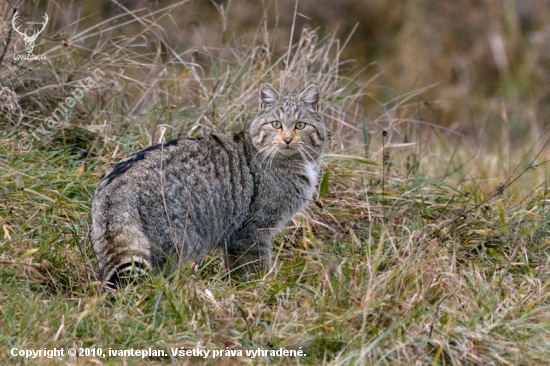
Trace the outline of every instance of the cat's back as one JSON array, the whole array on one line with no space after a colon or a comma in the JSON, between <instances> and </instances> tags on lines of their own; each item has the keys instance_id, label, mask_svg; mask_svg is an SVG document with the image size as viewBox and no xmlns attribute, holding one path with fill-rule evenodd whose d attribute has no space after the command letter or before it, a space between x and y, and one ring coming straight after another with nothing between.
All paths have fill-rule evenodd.
<instances>
[{"instance_id":1,"label":"cat's back","mask_svg":"<svg viewBox=\"0 0 550 366\"><path fill-rule=\"evenodd\" d=\"M173 140L149 147L125 158L120 161L105 175L96 191L96 200L115 192L129 191L133 195L137 193L147 193L147 190L137 190L149 186L159 187L163 184L163 189L171 190L170 185L177 184L183 185L194 184L197 190L208 188L214 184L230 184L235 175L243 179L242 174L250 175L249 160L244 134L215 133L207 136Z\"/></svg>"},{"instance_id":2,"label":"cat's back","mask_svg":"<svg viewBox=\"0 0 550 366\"><path fill-rule=\"evenodd\" d=\"M203 255L206 250L216 246L230 228L241 223L252 199L254 183L249 163L250 158L244 133L215 133L203 137L179 139L170 141L144 149L120 161L105 176L96 190L92 206L92 235L98 255L112 256L111 252L127 253L127 242L140 243L140 247L134 247L133 252L139 252L143 246L143 254L135 257L144 257L156 267L162 265L167 254L174 252L175 244L186 242L185 248L195 248L182 255L184 261ZM120 260L107 259L105 263L116 262ZM109 271L104 271L104 277L109 277ZM151 247L160 248L152 252Z\"/></svg>"}]
</instances>

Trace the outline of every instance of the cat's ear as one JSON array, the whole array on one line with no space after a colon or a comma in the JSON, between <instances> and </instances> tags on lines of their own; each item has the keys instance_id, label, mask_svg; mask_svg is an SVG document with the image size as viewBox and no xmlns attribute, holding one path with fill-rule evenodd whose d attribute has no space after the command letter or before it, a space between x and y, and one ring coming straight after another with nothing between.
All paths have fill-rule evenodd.
<instances>
[{"instance_id":1,"label":"cat's ear","mask_svg":"<svg viewBox=\"0 0 550 366\"><path fill-rule=\"evenodd\" d=\"M260 88L260 95L261 109L264 109L264 106L272 104L279 100L280 96L278 92L269 84L267 83L263 83Z\"/></svg>"},{"instance_id":2,"label":"cat's ear","mask_svg":"<svg viewBox=\"0 0 550 366\"><path fill-rule=\"evenodd\" d=\"M319 87L315 84L311 84L300 94L298 98L305 104L312 107L314 110L318 110L318 106L320 95Z\"/></svg>"}]
</instances>

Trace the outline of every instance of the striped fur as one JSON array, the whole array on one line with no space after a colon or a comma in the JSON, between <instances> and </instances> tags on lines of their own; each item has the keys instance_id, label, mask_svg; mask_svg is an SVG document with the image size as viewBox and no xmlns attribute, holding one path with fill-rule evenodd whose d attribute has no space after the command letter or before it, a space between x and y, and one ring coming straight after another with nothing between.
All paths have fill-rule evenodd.
<instances>
[{"instance_id":1,"label":"striped fur","mask_svg":"<svg viewBox=\"0 0 550 366\"><path fill-rule=\"evenodd\" d=\"M211 249L219 248L224 252L228 267L232 268L249 263L271 266L272 238L276 231L312 199L319 165L325 143L326 133L322 119L318 112L319 88L312 84L300 94L276 92L269 84L262 84L260 91L261 109L245 132L237 133L215 133L204 137L175 140L147 148L120 161L104 178L96 190L92 208L92 239L99 266L101 279L113 286L130 273L145 273L168 274L188 260L199 260Z\"/></svg>"}]
</instances>

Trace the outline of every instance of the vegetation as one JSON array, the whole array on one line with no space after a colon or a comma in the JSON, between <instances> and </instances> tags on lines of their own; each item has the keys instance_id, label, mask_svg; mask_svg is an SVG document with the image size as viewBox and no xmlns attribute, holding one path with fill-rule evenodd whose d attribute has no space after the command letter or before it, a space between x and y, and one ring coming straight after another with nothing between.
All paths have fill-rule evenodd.
<instances>
[{"instance_id":1,"label":"vegetation","mask_svg":"<svg viewBox=\"0 0 550 366\"><path fill-rule=\"evenodd\" d=\"M9 3L0 6L0 34L5 35L0 68L0 251L0 361L10 364L187 364L365 364L429 364L434 365L505 364L545 364L550 362L550 291L548 146L550 133L537 118L548 89L534 82L529 71L536 70L542 81L548 80L547 59L538 43L523 46L531 52L540 51L538 58L525 59L522 67L508 62L509 73L496 75L510 93L494 102L498 92L484 84L465 91L462 112L449 95L454 86L391 85L396 76L394 68L363 69L347 59L346 38L291 22L285 41L269 21L274 4L266 4L263 16L245 36L236 38L227 4L217 5L220 44L215 47L176 47L172 40L173 15L194 3L183 1L157 7L118 8L110 17L86 26L86 16L61 28L46 28L33 53L47 55L47 61L16 61L12 55L25 52L22 38L10 32L13 9ZM275 239L276 262L272 271L256 278L241 280L227 273L217 252L202 263L189 263L170 278L159 278L109 294L101 293L90 236L90 208L94 190L104 173L120 158L159 141L218 130L241 130L258 107L257 90L262 80L292 90L316 81L323 92L322 110L332 136L321 174L318 199ZM162 349L167 356L98 357L100 350ZM28 360L11 354L13 350L65 349L65 355ZM219 357L171 356L171 349L224 351ZM252 358L244 352L280 349L302 351L304 356L264 355ZM405 30L421 26L419 14L405 19L395 35L404 40ZM53 0L45 9L53 25L63 15ZM505 46L521 40L525 33L500 32ZM479 122L500 127L465 135L457 131L475 131ZM66 355L69 347L89 349L79 357ZM471 111L472 119L458 127L447 119L461 120ZM68 100L81 87L82 103ZM402 52L398 63L418 62ZM242 351L243 356L226 356L225 350ZM520 11L507 3L511 18ZM89 81L98 68L104 75ZM497 15L492 24L505 26ZM465 61L479 55L464 53ZM537 23L525 31L538 32Z\"/></svg>"}]
</instances>

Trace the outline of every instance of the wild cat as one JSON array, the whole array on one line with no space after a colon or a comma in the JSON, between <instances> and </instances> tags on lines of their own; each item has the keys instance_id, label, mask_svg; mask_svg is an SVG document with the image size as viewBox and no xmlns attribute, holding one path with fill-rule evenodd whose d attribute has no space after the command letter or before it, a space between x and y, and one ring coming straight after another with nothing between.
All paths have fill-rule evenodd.
<instances>
[{"instance_id":1,"label":"wild cat","mask_svg":"<svg viewBox=\"0 0 550 366\"><path fill-rule=\"evenodd\" d=\"M92 239L102 280L112 287L131 274L151 272L157 274L168 274L180 265L190 260L200 260L212 249L221 248L227 268L248 267L253 263L270 267L272 263L272 238L280 228L288 222L293 215L305 207L313 198L319 166L325 145L326 133L322 117L318 112L320 93L317 85L310 85L300 93L278 92L270 85L265 83L260 86L260 110L244 132L236 133L213 133L207 136L175 140L149 147L122 160L103 178L95 193L92 206Z\"/></svg>"}]
</instances>

